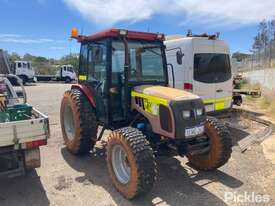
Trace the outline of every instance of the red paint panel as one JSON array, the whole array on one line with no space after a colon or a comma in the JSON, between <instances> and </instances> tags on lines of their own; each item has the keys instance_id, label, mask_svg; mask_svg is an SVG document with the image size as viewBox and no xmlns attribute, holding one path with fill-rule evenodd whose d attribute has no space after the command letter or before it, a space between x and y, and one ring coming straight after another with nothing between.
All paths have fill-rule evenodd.
<instances>
[{"instance_id":1,"label":"red paint panel","mask_svg":"<svg viewBox=\"0 0 275 206\"><path fill-rule=\"evenodd\" d=\"M75 84L73 85L72 85L71 89L78 89L85 94L89 101L91 105L95 108L96 108L96 106L92 91L87 86L79 84Z\"/></svg>"},{"instance_id":2,"label":"red paint panel","mask_svg":"<svg viewBox=\"0 0 275 206\"><path fill-rule=\"evenodd\" d=\"M80 42L87 41L94 41L99 40L105 38L112 37L110 38L115 38L120 36L119 31L119 29L110 29L88 36L80 36L76 39ZM158 34L156 33L142 32L132 31L128 31L127 35L127 39L136 39L152 41L157 40L164 41L164 38L158 39Z\"/></svg>"}]
</instances>

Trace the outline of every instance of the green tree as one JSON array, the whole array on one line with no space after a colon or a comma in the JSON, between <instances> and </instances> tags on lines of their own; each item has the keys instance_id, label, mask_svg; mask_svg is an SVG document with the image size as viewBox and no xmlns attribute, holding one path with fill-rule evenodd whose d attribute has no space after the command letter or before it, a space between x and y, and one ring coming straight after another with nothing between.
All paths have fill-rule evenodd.
<instances>
[{"instance_id":1,"label":"green tree","mask_svg":"<svg viewBox=\"0 0 275 206\"><path fill-rule=\"evenodd\" d=\"M11 52L13 53L9 54L9 58L11 62L18 61L16 60L21 60L21 57L19 56L20 55L15 52Z\"/></svg>"},{"instance_id":2,"label":"green tree","mask_svg":"<svg viewBox=\"0 0 275 206\"><path fill-rule=\"evenodd\" d=\"M66 55L60 59L59 64L62 65L66 64L70 64L74 67L75 71L78 67L79 65L79 55L75 53L73 54Z\"/></svg>"}]
</instances>

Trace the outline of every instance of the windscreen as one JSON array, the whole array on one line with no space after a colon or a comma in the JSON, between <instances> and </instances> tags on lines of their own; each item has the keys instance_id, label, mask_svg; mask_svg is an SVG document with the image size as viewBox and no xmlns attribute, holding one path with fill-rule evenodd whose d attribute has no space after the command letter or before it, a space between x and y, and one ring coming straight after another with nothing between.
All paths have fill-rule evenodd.
<instances>
[{"instance_id":1,"label":"windscreen","mask_svg":"<svg viewBox=\"0 0 275 206\"><path fill-rule=\"evenodd\" d=\"M228 54L207 53L196 53L194 57L194 80L205 83L215 83L224 82L230 79L231 77L231 72L230 59Z\"/></svg>"},{"instance_id":2,"label":"windscreen","mask_svg":"<svg viewBox=\"0 0 275 206\"><path fill-rule=\"evenodd\" d=\"M163 81L165 80L163 63L163 59L161 50L160 45L151 43L134 42L130 42L129 45L130 54L131 70L130 81Z\"/></svg>"},{"instance_id":3,"label":"windscreen","mask_svg":"<svg viewBox=\"0 0 275 206\"><path fill-rule=\"evenodd\" d=\"M156 43L133 41L129 41L128 44L130 59L130 73L129 82L165 82L165 74L164 69L162 49L160 43ZM125 55L124 46L122 42L114 41L112 47L113 47L112 52L112 66L113 74L119 72L123 74L124 68Z\"/></svg>"}]
</instances>

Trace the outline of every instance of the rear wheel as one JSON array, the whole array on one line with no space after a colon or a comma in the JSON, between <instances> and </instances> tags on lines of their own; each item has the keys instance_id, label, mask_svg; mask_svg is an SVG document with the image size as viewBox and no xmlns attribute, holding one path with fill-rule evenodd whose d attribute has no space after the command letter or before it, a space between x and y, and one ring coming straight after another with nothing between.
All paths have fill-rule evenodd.
<instances>
[{"instance_id":1,"label":"rear wheel","mask_svg":"<svg viewBox=\"0 0 275 206\"><path fill-rule=\"evenodd\" d=\"M229 159L231 155L232 151L232 140L230 136L229 132L225 125L224 125L217 120L217 119L212 117L208 117L207 122L205 126L206 131L205 132L210 142L210 149L208 153L197 155L192 155L194 156L189 155L187 156L191 165L195 168L201 170L206 170L204 171L212 170L216 169L224 165Z\"/></svg>"},{"instance_id":2,"label":"rear wheel","mask_svg":"<svg viewBox=\"0 0 275 206\"><path fill-rule=\"evenodd\" d=\"M110 134L107 146L107 163L110 176L113 183L117 190L125 197L129 199L132 199L140 195L147 193L152 187L154 183L156 174L156 165L155 160L152 149L149 144L145 137L138 129L130 127L126 127L115 131Z\"/></svg>"},{"instance_id":3,"label":"rear wheel","mask_svg":"<svg viewBox=\"0 0 275 206\"><path fill-rule=\"evenodd\" d=\"M97 123L94 108L90 104L88 100L84 94L78 90L74 89L70 91L66 91L63 97L61 108L60 117L63 137L66 145L69 151L74 154L84 154L89 152L94 146L96 142L97 138Z\"/></svg>"}]
</instances>

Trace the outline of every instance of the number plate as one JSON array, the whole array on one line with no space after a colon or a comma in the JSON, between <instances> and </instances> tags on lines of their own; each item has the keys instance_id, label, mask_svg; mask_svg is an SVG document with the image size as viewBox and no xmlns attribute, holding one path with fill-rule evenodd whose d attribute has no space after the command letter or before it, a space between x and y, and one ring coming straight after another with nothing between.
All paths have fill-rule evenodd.
<instances>
[{"instance_id":1,"label":"number plate","mask_svg":"<svg viewBox=\"0 0 275 206\"><path fill-rule=\"evenodd\" d=\"M193 137L204 133L204 125L200 126L198 126L191 128L186 129L185 132L185 137Z\"/></svg>"}]
</instances>

